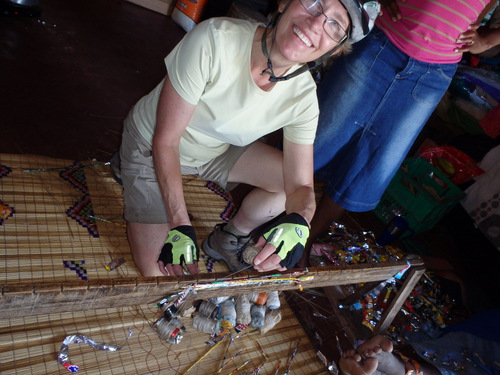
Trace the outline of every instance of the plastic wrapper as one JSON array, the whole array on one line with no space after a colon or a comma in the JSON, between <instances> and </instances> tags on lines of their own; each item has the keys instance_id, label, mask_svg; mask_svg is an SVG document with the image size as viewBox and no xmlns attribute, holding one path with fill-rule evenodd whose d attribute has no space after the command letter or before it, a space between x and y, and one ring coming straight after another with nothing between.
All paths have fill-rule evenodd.
<instances>
[{"instance_id":1,"label":"plastic wrapper","mask_svg":"<svg viewBox=\"0 0 500 375\"><path fill-rule=\"evenodd\" d=\"M0 203L0 219L6 219L13 214L13 209L5 205ZM1 220L0 223L1 225Z\"/></svg>"},{"instance_id":2,"label":"plastic wrapper","mask_svg":"<svg viewBox=\"0 0 500 375\"><path fill-rule=\"evenodd\" d=\"M438 147L425 147L421 149L420 157L426 160L447 177L456 185L460 185L468 181L472 178L481 175L485 171L481 169L474 160L464 153L454 147L448 146L440 146Z\"/></svg>"},{"instance_id":3,"label":"plastic wrapper","mask_svg":"<svg viewBox=\"0 0 500 375\"><path fill-rule=\"evenodd\" d=\"M113 345L109 345L105 343L100 343L93 340L85 336L81 335L70 335L65 338L62 344L58 354L58 362L66 368L70 372L78 372L80 366L69 363L69 344L86 344L92 347L97 350L106 351L112 351L112 352L120 350L126 343L122 345L117 346ZM127 342L132 334L132 330L129 328L129 334L127 338Z\"/></svg>"}]
</instances>

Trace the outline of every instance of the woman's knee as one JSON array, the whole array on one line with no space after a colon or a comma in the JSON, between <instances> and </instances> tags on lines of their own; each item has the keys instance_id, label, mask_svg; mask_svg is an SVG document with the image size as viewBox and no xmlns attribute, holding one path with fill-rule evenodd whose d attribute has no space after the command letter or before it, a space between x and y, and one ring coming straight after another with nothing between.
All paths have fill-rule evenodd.
<instances>
[{"instance_id":1,"label":"woman's knee","mask_svg":"<svg viewBox=\"0 0 500 375\"><path fill-rule=\"evenodd\" d=\"M127 225L127 233L132 255L135 264L142 276L163 276L159 270L157 262L160 251L166 239L169 228L169 224L149 224L129 222Z\"/></svg>"},{"instance_id":2,"label":"woman's knee","mask_svg":"<svg viewBox=\"0 0 500 375\"><path fill-rule=\"evenodd\" d=\"M255 186L272 193L279 193L284 192L283 167L283 155L282 151L276 148L260 142L255 142L245 151L230 172L228 181L244 183Z\"/></svg>"}]
</instances>

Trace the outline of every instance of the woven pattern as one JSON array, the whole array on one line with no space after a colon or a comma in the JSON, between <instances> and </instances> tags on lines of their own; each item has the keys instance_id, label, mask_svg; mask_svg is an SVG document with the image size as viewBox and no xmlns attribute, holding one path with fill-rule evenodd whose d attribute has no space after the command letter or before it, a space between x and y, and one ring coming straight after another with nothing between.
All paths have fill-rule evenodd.
<instances>
[{"instance_id":1,"label":"woven pattern","mask_svg":"<svg viewBox=\"0 0 500 375\"><path fill-rule=\"evenodd\" d=\"M13 287L22 282L32 282L42 289L44 282L60 282L80 280L115 279L139 276L132 260L126 237L125 223L122 218L123 207L122 188L111 178L107 166L99 163L76 164L72 161L37 156L0 154L0 163L6 172L0 180L0 200L16 211L0 228L0 275L3 286ZM80 372L87 374L181 374L206 353L210 346L205 345L210 336L193 329L190 315L181 319L187 331L179 344L167 344L150 326L162 315L155 306L145 305L48 314L0 319L0 374L56 374L68 372L57 360L58 352L65 337L69 335L83 335L93 340L111 345L123 345L131 328L132 335L124 347L116 352L100 351L86 345L70 344L69 349L70 362L80 367ZM282 321L264 336L254 332L234 341L231 354L246 348L221 374L227 374L248 360L244 370L250 371L262 364L263 359L259 344L263 347L269 359L260 374L274 374L278 360L284 366L300 337L301 345L291 367L294 374L323 374L327 373L290 308L282 301ZM215 224L228 218L227 214L233 209L229 195L216 186L190 176L184 176L185 195L192 222L200 241L208 235ZM219 369L226 345L222 343L191 370L189 374L213 374ZM67 210L83 197L92 203L92 210L80 210L79 215L94 224L100 236L95 236L88 228L67 215ZM204 256L200 266L201 272L227 272L227 267ZM105 266L120 257L126 261L117 268L107 272Z\"/></svg>"},{"instance_id":2,"label":"woven pattern","mask_svg":"<svg viewBox=\"0 0 500 375\"><path fill-rule=\"evenodd\" d=\"M100 163L76 163L72 161L37 156L0 154L0 164L5 172L0 181L0 200L4 205L14 209L15 213L0 226L0 252L2 256L0 263L0 278L3 283L26 281L37 282L74 280L75 274L64 267L63 262L84 260L89 280L96 279L139 276L132 259L127 241L123 210L122 188L110 176L109 167ZM206 237L217 223L222 221L221 215L231 206L227 196L220 193L212 184L208 187L206 182L192 176L184 176L185 194L189 211L200 242ZM206 268L201 263L200 272L228 271L225 264L205 259ZM105 265L119 258L124 258L126 263L112 271L107 271Z\"/></svg>"}]
</instances>

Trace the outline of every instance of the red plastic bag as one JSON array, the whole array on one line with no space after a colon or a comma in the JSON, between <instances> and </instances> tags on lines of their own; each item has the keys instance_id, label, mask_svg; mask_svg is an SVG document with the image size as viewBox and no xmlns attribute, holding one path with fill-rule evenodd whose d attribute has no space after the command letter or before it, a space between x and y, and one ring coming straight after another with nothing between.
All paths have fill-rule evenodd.
<instances>
[{"instance_id":1,"label":"red plastic bag","mask_svg":"<svg viewBox=\"0 0 500 375\"><path fill-rule=\"evenodd\" d=\"M500 135L500 103L488 113L483 119L479 121L479 124L482 128L486 134L492 138L495 138Z\"/></svg>"},{"instance_id":2,"label":"red plastic bag","mask_svg":"<svg viewBox=\"0 0 500 375\"><path fill-rule=\"evenodd\" d=\"M447 177L456 185L460 185L475 177L485 173L477 164L474 160L460 150L450 146L440 146L438 147L423 147L420 154L420 157L428 161L437 169Z\"/></svg>"}]
</instances>

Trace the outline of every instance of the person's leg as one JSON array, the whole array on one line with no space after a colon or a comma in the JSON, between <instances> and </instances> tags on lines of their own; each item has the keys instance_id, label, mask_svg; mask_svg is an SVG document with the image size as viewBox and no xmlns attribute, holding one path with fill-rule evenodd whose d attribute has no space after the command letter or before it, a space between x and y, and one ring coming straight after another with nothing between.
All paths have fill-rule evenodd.
<instances>
[{"instance_id":1,"label":"person's leg","mask_svg":"<svg viewBox=\"0 0 500 375\"><path fill-rule=\"evenodd\" d=\"M378 360L377 370L388 375L400 375L405 374L405 366L402 360L397 356L393 354L393 346L392 342L382 335L378 335L373 337L358 347L357 351L361 356L363 358L374 358Z\"/></svg>"},{"instance_id":2,"label":"person's leg","mask_svg":"<svg viewBox=\"0 0 500 375\"><path fill-rule=\"evenodd\" d=\"M359 356L355 357L354 351L346 352L344 356L340 358L339 365L341 369L343 375L373 375L384 374L381 372L377 371L377 367L378 363L375 358L369 358L363 361L360 359L356 360Z\"/></svg>"},{"instance_id":3,"label":"person's leg","mask_svg":"<svg viewBox=\"0 0 500 375\"><path fill-rule=\"evenodd\" d=\"M128 222L127 225L127 234L132 254L134 261L142 276L163 276L159 269L157 261L162 247L165 243L168 231L170 229L168 224L146 224L142 223Z\"/></svg>"},{"instance_id":4,"label":"person's leg","mask_svg":"<svg viewBox=\"0 0 500 375\"><path fill-rule=\"evenodd\" d=\"M202 243L203 251L212 258L224 261L228 266L231 272L235 272L249 266L241 260L241 252L249 242L251 231L274 218L285 210L286 194L285 196L282 168L282 151L260 142L256 142L251 145L241 154L237 155L237 160L230 169L227 180L221 182L243 183L255 186L243 200L237 213L229 223L216 225L215 229Z\"/></svg>"},{"instance_id":5,"label":"person's leg","mask_svg":"<svg viewBox=\"0 0 500 375\"><path fill-rule=\"evenodd\" d=\"M169 228L168 221L161 194L156 180L151 153L151 146L140 136L126 118L120 151L121 166L120 173L124 190L124 217L127 222L127 234L132 255L135 263L142 276L162 276L157 262L161 249L165 242Z\"/></svg>"},{"instance_id":6,"label":"person's leg","mask_svg":"<svg viewBox=\"0 0 500 375\"><path fill-rule=\"evenodd\" d=\"M345 211L339 204L335 202L325 193L322 197L316 209L315 214L311 222L311 228L310 235L305 248L301 259L297 265L300 267L305 267L309 266L309 259L311 247L318 237L326 231L327 231L331 224L339 219Z\"/></svg>"},{"instance_id":7,"label":"person's leg","mask_svg":"<svg viewBox=\"0 0 500 375\"><path fill-rule=\"evenodd\" d=\"M231 221L239 230L245 233L249 233L256 228L274 218L285 210L285 206L286 196L284 190L283 174L282 170L283 160L281 151L273 147L260 142L254 142L242 155L229 173L228 181L233 182L246 183L255 187L243 200L237 213Z\"/></svg>"},{"instance_id":8,"label":"person's leg","mask_svg":"<svg viewBox=\"0 0 500 375\"><path fill-rule=\"evenodd\" d=\"M342 353L339 364L343 374L348 375L369 375L373 374L398 375L405 375L405 366L401 359L393 354L393 345L388 339L380 335L376 335L361 345L356 349L349 350Z\"/></svg>"},{"instance_id":9,"label":"person's leg","mask_svg":"<svg viewBox=\"0 0 500 375\"><path fill-rule=\"evenodd\" d=\"M411 370L418 374L420 370L427 375L440 375L440 371L426 361L421 359L412 347L408 345L401 347L398 352L393 351L394 348L392 342L383 335L376 335L358 347L356 350L357 355L351 355L358 362L369 359L376 359L378 363L377 366L377 371L387 375L403 375Z\"/></svg>"}]
</instances>

